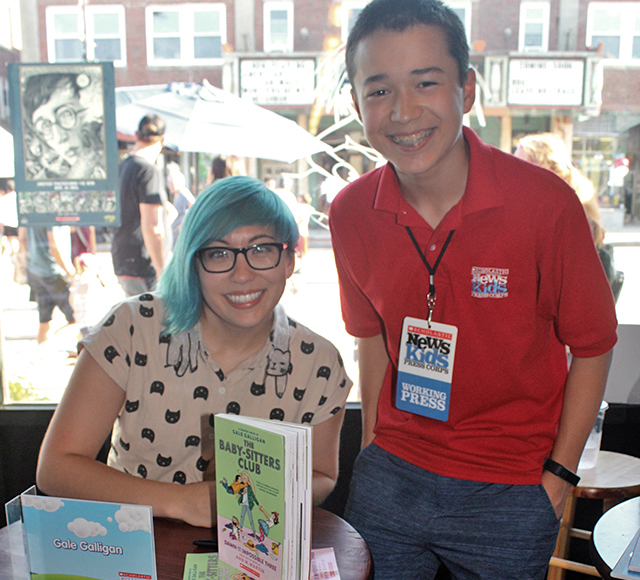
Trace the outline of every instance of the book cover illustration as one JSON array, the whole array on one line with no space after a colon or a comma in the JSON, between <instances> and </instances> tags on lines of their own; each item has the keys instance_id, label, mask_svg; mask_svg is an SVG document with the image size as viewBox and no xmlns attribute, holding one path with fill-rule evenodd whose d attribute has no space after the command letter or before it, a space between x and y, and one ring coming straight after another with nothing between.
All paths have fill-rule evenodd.
<instances>
[{"instance_id":1,"label":"book cover illustration","mask_svg":"<svg viewBox=\"0 0 640 580\"><path fill-rule=\"evenodd\" d=\"M284 438L267 430L234 422L216 415L215 420L216 448L217 510L218 539L220 560L237 568L249 578L257 580L278 580L282 579L283 563L287 557L283 543L285 524L282 516L285 512L285 483Z\"/></svg>"},{"instance_id":2,"label":"book cover illustration","mask_svg":"<svg viewBox=\"0 0 640 580\"><path fill-rule=\"evenodd\" d=\"M218 553L191 553L186 555L183 580L244 580L248 577L236 569L220 561Z\"/></svg>"},{"instance_id":3,"label":"book cover illustration","mask_svg":"<svg viewBox=\"0 0 640 580\"><path fill-rule=\"evenodd\" d=\"M32 580L47 580L63 577L73 577L77 580L87 579L94 580L156 580L155 555L151 508L147 506L127 505L23 494L21 500L28 561Z\"/></svg>"}]
</instances>

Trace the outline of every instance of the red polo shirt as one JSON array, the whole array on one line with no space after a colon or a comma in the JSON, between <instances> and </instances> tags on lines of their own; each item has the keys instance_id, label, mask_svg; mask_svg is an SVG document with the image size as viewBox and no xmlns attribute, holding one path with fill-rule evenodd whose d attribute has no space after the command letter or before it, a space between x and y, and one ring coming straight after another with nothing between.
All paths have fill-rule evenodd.
<instances>
[{"instance_id":1,"label":"red polo shirt","mask_svg":"<svg viewBox=\"0 0 640 580\"><path fill-rule=\"evenodd\" d=\"M542 462L554 445L567 371L566 344L576 357L593 357L606 353L616 344L616 319L613 299L581 204L575 192L556 175L482 143L472 130L463 129L471 153L466 193L434 231L402 197L394 169L390 164L369 173L345 188L331 204L330 223L339 277L343 315L348 333L360 338L383 334L391 361L380 397L375 442L382 448L422 468L449 477L499 483L528 484L540 483ZM432 320L459 328L448 420L444 422L398 410L395 405L397 366L403 319L407 316L426 318L429 275L404 226L410 227L429 263L433 266L451 229L455 231L435 274L437 300Z\"/></svg>"}]
</instances>

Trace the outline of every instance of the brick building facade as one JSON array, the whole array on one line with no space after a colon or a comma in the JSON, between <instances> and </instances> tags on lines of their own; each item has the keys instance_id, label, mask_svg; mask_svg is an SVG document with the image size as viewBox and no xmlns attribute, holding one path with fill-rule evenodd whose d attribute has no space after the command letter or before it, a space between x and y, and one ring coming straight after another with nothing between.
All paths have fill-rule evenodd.
<instances>
[{"instance_id":1,"label":"brick building facade","mask_svg":"<svg viewBox=\"0 0 640 580\"><path fill-rule=\"evenodd\" d=\"M510 151L520 136L532 132L553 130L562 132L579 157L581 165L598 184L606 183L608 167L616 155L632 157L632 172L640 168L640 158L635 151L620 149L638 141L629 137L628 131L640 123L640 2L600 0L446 0L460 16L467 30L473 63L491 91L479 93L487 123L483 126L473 117L472 124L485 140ZM365 0L232 0L180 2L176 0L84 0L84 19L77 0L21 0L24 42L23 61L60 62L81 60L85 54L79 39L86 28L86 56L90 59L106 58L115 62L116 86L207 80L213 84L242 94L243 82L243 60L265 60L280 76L270 84L302 83L295 76L294 68L282 65L282 60L319 63L323 52L341 44ZM566 75L542 77L540 82L559 93L575 92L575 101L556 102L551 98L528 102L512 98L514 63L520 59L568 67ZM284 88L280 94L261 94L258 86L256 101L308 127L313 98L296 102ZM528 86L527 75L519 80L530 92L537 88Z\"/></svg>"}]
</instances>

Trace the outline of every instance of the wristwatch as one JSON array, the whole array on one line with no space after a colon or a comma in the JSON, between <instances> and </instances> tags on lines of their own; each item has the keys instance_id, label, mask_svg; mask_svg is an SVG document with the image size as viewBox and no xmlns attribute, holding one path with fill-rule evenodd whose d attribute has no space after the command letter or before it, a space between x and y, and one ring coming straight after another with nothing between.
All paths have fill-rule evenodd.
<instances>
[{"instance_id":1,"label":"wristwatch","mask_svg":"<svg viewBox=\"0 0 640 580\"><path fill-rule=\"evenodd\" d=\"M569 470L562 465L547 457L544 461L543 465L543 469L552 473L558 477L569 483L573 486L577 486L581 478L575 473Z\"/></svg>"}]
</instances>

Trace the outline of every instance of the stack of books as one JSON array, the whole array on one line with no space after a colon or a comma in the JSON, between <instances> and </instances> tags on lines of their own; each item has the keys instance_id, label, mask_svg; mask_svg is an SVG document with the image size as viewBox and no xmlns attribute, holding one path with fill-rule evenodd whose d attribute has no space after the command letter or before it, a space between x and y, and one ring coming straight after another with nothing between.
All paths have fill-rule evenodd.
<instances>
[{"instance_id":1,"label":"stack of books","mask_svg":"<svg viewBox=\"0 0 640 580\"><path fill-rule=\"evenodd\" d=\"M218 547L220 560L252 578L263 580L297 580L309 578L311 542L312 486L312 426L219 413L215 418L215 459L217 486L217 513Z\"/></svg>"}]
</instances>

